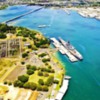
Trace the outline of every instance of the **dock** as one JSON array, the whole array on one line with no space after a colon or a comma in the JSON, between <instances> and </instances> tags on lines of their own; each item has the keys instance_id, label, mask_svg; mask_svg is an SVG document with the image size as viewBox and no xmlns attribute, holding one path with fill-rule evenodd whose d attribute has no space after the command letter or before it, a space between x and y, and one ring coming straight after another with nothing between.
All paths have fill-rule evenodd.
<instances>
[{"instance_id":1,"label":"dock","mask_svg":"<svg viewBox=\"0 0 100 100\"><path fill-rule=\"evenodd\" d=\"M53 41L53 45L57 48L58 48L59 52L62 54L67 56L71 62L75 62L79 60L73 56L61 43L55 38L50 38L51 41Z\"/></svg>"},{"instance_id":2,"label":"dock","mask_svg":"<svg viewBox=\"0 0 100 100\"><path fill-rule=\"evenodd\" d=\"M72 78L69 76L64 76L63 80L62 85L57 94L54 98L47 98L44 100L62 100L64 96L68 89L69 84L69 80Z\"/></svg>"},{"instance_id":3,"label":"dock","mask_svg":"<svg viewBox=\"0 0 100 100\"><path fill-rule=\"evenodd\" d=\"M69 80L71 77L69 76L64 76L63 82L61 87L55 99L56 100L62 100L62 99L64 96L67 90L68 90Z\"/></svg>"},{"instance_id":4,"label":"dock","mask_svg":"<svg viewBox=\"0 0 100 100\"><path fill-rule=\"evenodd\" d=\"M40 7L40 8L33 10L32 10L28 12L15 17L4 22L2 23L6 23L6 24L10 22L18 19L25 16L30 14L34 12L36 12L42 9L44 7Z\"/></svg>"}]
</instances>

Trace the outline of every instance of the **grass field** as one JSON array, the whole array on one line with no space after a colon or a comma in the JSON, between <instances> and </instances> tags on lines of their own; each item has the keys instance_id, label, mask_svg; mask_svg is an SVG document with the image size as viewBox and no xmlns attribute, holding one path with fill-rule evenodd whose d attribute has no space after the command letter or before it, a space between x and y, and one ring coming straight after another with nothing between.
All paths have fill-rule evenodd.
<instances>
[{"instance_id":1,"label":"grass field","mask_svg":"<svg viewBox=\"0 0 100 100\"><path fill-rule=\"evenodd\" d=\"M1 59L0 60L0 78L2 78L2 77L7 71L11 69L12 65L17 61L12 60L8 58L3 58Z\"/></svg>"},{"instance_id":2,"label":"grass field","mask_svg":"<svg viewBox=\"0 0 100 100\"><path fill-rule=\"evenodd\" d=\"M49 77L39 76L38 75L38 71L34 71L36 72L32 75L30 75L29 80L29 82L33 82L37 84L38 84L38 80L41 79L43 79L44 83L48 78ZM48 74L53 76L55 74L52 73L51 75L50 73Z\"/></svg>"},{"instance_id":3,"label":"grass field","mask_svg":"<svg viewBox=\"0 0 100 100\"><path fill-rule=\"evenodd\" d=\"M17 66L5 79L5 81L12 81L12 82L16 80L20 74L21 75L22 75L26 73L26 68L23 66Z\"/></svg>"}]
</instances>

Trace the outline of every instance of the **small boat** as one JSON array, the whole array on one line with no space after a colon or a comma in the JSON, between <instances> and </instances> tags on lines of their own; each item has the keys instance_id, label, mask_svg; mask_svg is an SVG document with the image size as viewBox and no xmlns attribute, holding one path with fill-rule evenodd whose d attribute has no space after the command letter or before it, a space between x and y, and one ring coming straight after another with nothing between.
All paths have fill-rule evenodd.
<instances>
[{"instance_id":1,"label":"small boat","mask_svg":"<svg viewBox=\"0 0 100 100\"><path fill-rule=\"evenodd\" d=\"M43 28L48 27L48 25L39 25L38 28Z\"/></svg>"},{"instance_id":2,"label":"small boat","mask_svg":"<svg viewBox=\"0 0 100 100\"><path fill-rule=\"evenodd\" d=\"M64 79L68 80L72 78L69 76L64 76Z\"/></svg>"}]
</instances>

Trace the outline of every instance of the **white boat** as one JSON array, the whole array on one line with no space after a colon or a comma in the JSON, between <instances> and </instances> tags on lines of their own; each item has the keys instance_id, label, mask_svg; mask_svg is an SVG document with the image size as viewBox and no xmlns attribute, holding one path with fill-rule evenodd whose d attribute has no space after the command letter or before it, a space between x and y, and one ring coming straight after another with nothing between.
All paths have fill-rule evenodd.
<instances>
[{"instance_id":1,"label":"white boat","mask_svg":"<svg viewBox=\"0 0 100 100\"><path fill-rule=\"evenodd\" d=\"M48 27L48 25L39 25L38 28L43 28Z\"/></svg>"},{"instance_id":2,"label":"white boat","mask_svg":"<svg viewBox=\"0 0 100 100\"><path fill-rule=\"evenodd\" d=\"M63 78L68 80L72 78L69 76L63 76L65 77Z\"/></svg>"}]
</instances>

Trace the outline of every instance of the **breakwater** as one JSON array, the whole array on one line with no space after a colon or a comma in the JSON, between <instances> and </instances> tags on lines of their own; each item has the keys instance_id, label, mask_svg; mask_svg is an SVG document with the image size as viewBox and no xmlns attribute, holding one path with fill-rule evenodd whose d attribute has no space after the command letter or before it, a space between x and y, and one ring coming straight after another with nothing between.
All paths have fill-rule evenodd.
<instances>
[{"instance_id":1,"label":"breakwater","mask_svg":"<svg viewBox=\"0 0 100 100\"><path fill-rule=\"evenodd\" d=\"M44 7L40 7L40 8L33 10L32 10L28 12L15 17L4 22L2 23L6 23L6 24L10 22L18 19L22 17L30 14L34 12L36 12L42 9Z\"/></svg>"}]
</instances>

